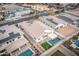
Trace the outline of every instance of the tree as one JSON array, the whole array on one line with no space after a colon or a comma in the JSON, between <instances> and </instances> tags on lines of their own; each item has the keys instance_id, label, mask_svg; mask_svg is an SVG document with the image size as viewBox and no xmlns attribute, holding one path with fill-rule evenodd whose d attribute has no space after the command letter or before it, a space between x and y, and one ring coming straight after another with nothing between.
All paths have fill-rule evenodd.
<instances>
[{"instance_id":1,"label":"tree","mask_svg":"<svg viewBox=\"0 0 79 59\"><path fill-rule=\"evenodd\" d=\"M75 40L79 38L75 36L76 37L71 38Z\"/></svg>"},{"instance_id":2,"label":"tree","mask_svg":"<svg viewBox=\"0 0 79 59\"><path fill-rule=\"evenodd\" d=\"M50 8L50 9L49 13L53 16L54 16L56 11L55 12L55 8Z\"/></svg>"},{"instance_id":3,"label":"tree","mask_svg":"<svg viewBox=\"0 0 79 59\"><path fill-rule=\"evenodd\" d=\"M5 13L4 12L0 12L0 21L3 21L5 18Z\"/></svg>"},{"instance_id":4,"label":"tree","mask_svg":"<svg viewBox=\"0 0 79 59\"><path fill-rule=\"evenodd\" d=\"M38 17L40 16L36 14L34 17L36 19L40 18Z\"/></svg>"}]
</instances>

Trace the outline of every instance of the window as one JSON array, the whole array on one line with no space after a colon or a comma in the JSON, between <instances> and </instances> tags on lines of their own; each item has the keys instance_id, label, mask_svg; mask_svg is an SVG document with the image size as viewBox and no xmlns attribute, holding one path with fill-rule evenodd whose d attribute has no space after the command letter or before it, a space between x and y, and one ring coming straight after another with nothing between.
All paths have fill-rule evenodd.
<instances>
[{"instance_id":1,"label":"window","mask_svg":"<svg viewBox=\"0 0 79 59\"><path fill-rule=\"evenodd\" d=\"M38 49L37 52L39 52Z\"/></svg>"},{"instance_id":2,"label":"window","mask_svg":"<svg viewBox=\"0 0 79 59\"><path fill-rule=\"evenodd\" d=\"M19 35L18 40L20 37Z\"/></svg>"},{"instance_id":3,"label":"window","mask_svg":"<svg viewBox=\"0 0 79 59\"><path fill-rule=\"evenodd\" d=\"M9 44L9 42L5 42L8 44Z\"/></svg>"},{"instance_id":4,"label":"window","mask_svg":"<svg viewBox=\"0 0 79 59\"><path fill-rule=\"evenodd\" d=\"M14 39L13 40L14 42Z\"/></svg>"},{"instance_id":5,"label":"window","mask_svg":"<svg viewBox=\"0 0 79 59\"><path fill-rule=\"evenodd\" d=\"M11 44L11 39L10 42Z\"/></svg>"},{"instance_id":6,"label":"window","mask_svg":"<svg viewBox=\"0 0 79 59\"><path fill-rule=\"evenodd\" d=\"M35 50L37 51L36 47Z\"/></svg>"},{"instance_id":7,"label":"window","mask_svg":"<svg viewBox=\"0 0 79 59\"><path fill-rule=\"evenodd\" d=\"M26 44L25 45L26 47Z\"/></svg>"}]
</instances>

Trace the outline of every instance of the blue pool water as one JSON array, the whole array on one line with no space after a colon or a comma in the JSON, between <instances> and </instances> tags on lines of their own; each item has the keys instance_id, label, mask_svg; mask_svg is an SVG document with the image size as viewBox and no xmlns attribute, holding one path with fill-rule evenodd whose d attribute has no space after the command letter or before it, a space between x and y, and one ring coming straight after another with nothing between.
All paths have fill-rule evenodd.
<instances>
[{"instance_id":1,"label":"blue pool water","mask_svg":"<svg viewBox=\"0 0 79 59\"><path fill-rule=\"evenodd\" d=\"M25 51L20 54L19 56L32 56L33 54L33 52L29 49Z\"/></svg>"},{"instance_id":2,"label":"blue pool water","mask_svg":"<svg viewBox=\"0 0 79 59\"><path fill-rule=\"evenodd\" d=\"M79 47L79 40L77 40L73 43L78 47Z\"/></svg>"},{"instance_id":3,"label":"blue pool water","mask_svg":"<svg viewBox=\"0 0 79 59\"><path fill-rule=\"evenodd\" d=\"M51 43L49 44L54 45L60 41L60 40L57 36L56 38L49 40L48 43Z\"/></svg>"}]
</instances>

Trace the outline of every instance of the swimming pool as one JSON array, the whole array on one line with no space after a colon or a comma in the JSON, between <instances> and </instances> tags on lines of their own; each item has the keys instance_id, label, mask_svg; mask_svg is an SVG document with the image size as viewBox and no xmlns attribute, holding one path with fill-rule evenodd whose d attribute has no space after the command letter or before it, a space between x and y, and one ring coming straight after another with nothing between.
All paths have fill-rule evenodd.
<instances>
[{"instance_id":1,"label":"swimming pool","mask_svg":"<svg viewBox=\"0 0 79 59\"><path fill-rule=\"evenodd\" d=\"M79 40L77 40L73 43L78 47L79 47Z\"/></svg>"},{"instance_id":2,"label":"swimming pool","mask_svg":"<svg viewBox=\"0 0 79 59\"><path fill-rule=\"evenodd\" d=\"M19 56L32 56L33 54L33 52L29 49L25 51L20 54Z\"/></svg>"},{"instance_id":3,"label":"swimming pool","mask_svg":"<svg viewBox=\"0 0 79 59\"><path fill-rule=\"evenodd\" d=\"M54 45L60 41L61 40L57 37L55 38L48 41L48 42L50 45Z\"/></svg>"}]
</instances>

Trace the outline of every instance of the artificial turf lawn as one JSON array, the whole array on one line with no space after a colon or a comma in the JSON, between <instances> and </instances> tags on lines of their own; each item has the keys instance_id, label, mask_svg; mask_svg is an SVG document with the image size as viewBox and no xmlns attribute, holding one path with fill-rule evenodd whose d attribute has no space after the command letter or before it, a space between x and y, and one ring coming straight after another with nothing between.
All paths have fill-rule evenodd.
<instances>
[{"instance_id":1,"label":"artificial turf lawn","mask_svg":"<svg viewBox=\"0 0 79 59\"><path fill-rule=\"evenodd\" d=\"M41 46L46 50L47 50L52 47L46 42L44 42Z\"/></svg>"}]
</instances>

